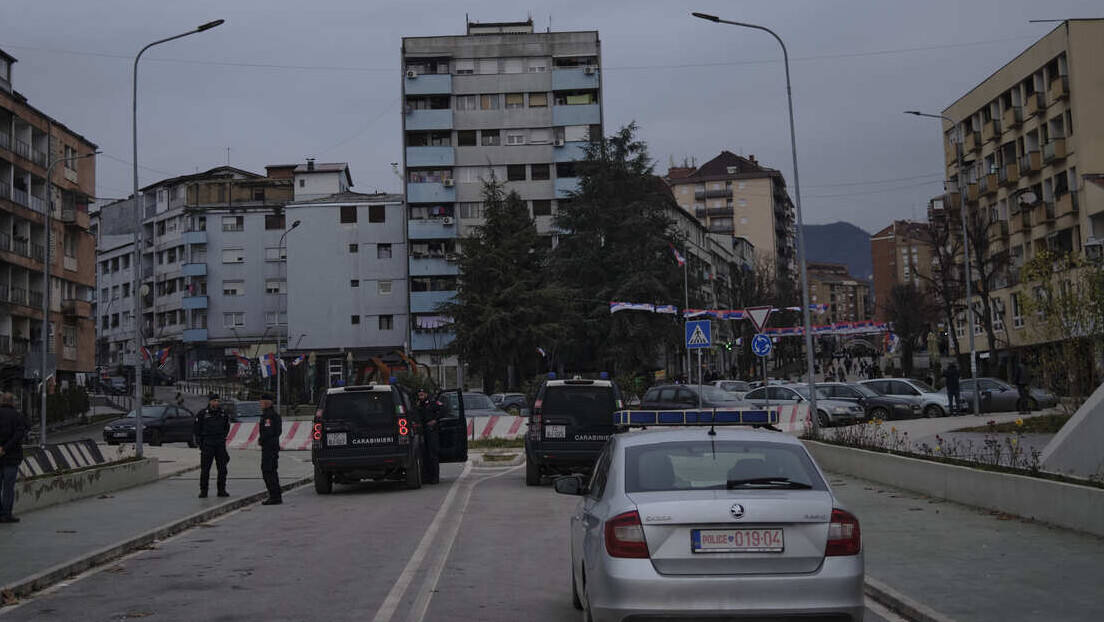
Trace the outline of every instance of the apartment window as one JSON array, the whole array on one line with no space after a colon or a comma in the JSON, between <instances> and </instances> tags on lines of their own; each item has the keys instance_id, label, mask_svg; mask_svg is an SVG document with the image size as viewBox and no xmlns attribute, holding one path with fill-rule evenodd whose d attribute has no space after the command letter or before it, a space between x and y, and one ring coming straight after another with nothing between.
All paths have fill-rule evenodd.
<instances>
[{"instance_id":1,"label":"apartment window","mask_svg":"<svg viewBox=\"0 0 1104 622\"><path fill-rule=\"evenodd\" d=\"M506 134L506 145L525 145L525 133L522 131L508 131Z\"/></svg>"},{"instance_id":2,"label":"apartment window","mask_svg":"<svg viewBox=\"0 0 1104 622\"><path fill-rule=\"evenodd\" d=\"M351 324L354 325L359 325L360 323L360 316L358 315L351 315Z\"/></svg>"},{"instance_id":3,"label":"apartment window","mask_svg":"<svg viewBox=\"0 0 1104 622\"><path fill-rule=\"evenodd\" d=\"M229 313L224 313L224 328L236 328L245 326L245 321L244 312L233 312Z\"/></svg>"},{"instance_id":4,"label":"apartment window","mask_svg":"<svg viewBox=\"0 0 1104 622\"><path fill-rule=\"evenodd\" d=\"M114 273L119 271L119 258L113 258L111 264L111 272Z\"/></svg>"},{"instance_id":5,"label":"apartment window","mask_svg":"<svg viewBox=\"0 0 1104 622\"><path fill-rule=\"evenodd\" d=\"M545 92L531 92L529 95L529 107L548 107L548 94Z\"/></svg>"},{"instance_id":6,"label":"apartment window","mask_svg":"<svg viewBox=\"0 0 1104 622\"><path fill-rule=\"evenodd\" d=\"M358 244L349 244L348 249L349 249L349 253L357 253L359 252L359 248Z\"/></svg>"},{"instance_id":7,"label":"apartment window","mask_svg":"<svg viewBox=\"0 0 1104 622\"><path fill-rule=\"evenodd\" d=\"M286 294L286 281L282 279L266 279L266 294Z\"/></svg>"},{"instance_id":8,"label":"apartment window","mask_svg":"<svg viewBox=\"0 0 1104 622\"><path fill-rule=\"evenodd\" d=\"M542 180L550 180L551 178L550 166L547 164L531 164L530 179L535 181Z\"/></svg>"},{"instance_id":9,"label":"apartment window","mask_svg":"<svg viewBox=\"0 0 1104 622\"><path fill-rule=\"evenodd\" d=\"M412 277L410 280L411 292L417 292L440 291L455 291L457 288L457 277L453 276L433 276L429 277Z\"/></svg>"},{"instance_id":10,"label":"apartment window","mask_svg":"<svg viewBox=\"0 0 1104 622\"><path fill-rule=\"evenodd\" d=\"M244 280L224 280L222 286L224 296L244 296L245 283Z\"/></svg>"},{"instance_id":11,"label":"apartment window","mask_svg":"<svg viewBox=\"0 0 1104 622\"><path fill-rule=\"evenodd\" d=\"M549 59L545 58L529 58L527 65L528 72L535 73L548 72Z\"/></svg>"},{"instance_id":12,"label":"apartment window","mask_svg":"<svg viewBox=\"0 0 1104 622\"><path fill-rule=\"evenodd\" d=\"M265 261L272 262L286 259L286 247L279 246L277 247L265 247Z\"/></svg>"},{"instance_id":13,"label":"apartment window","mask_svg":"<svg viewBox=\"0 0 1104 622\"><path fill-rule=\"evenodd\" d=\"M299 188L304 188L305 186L305 179L301 178L298 180L298 184Z\"/></svg>"},{"instance_id":14,"label":"apartment window","mask_svg":"<svg viewBox=\"0 0 1104 622\"><path fill-rule=\"evenodd\" d=\"M394 320L393 315L381 315L378 319L378 330L394 330Z\"/></svg>"},{"instance_id":15,"label":"apartment window","mask_svg":"<svg viewBox=\"0 0 1104 622\"><path fill-rule=\"evenodd\" d=\"M265 230L283 230L285 227L285 218L284 214L274 214L270 215L265 215Z\"/></svg>"},{"instance_id":16,"label":"apartment window","mask_svg":"<svg viewBox=\"0 0 1104 622\"><path fill-rule=\"evenodd\" d=\"M534 217L541 216L552 216L552 209L551 200L532 200L532 211Z\"/></svg>"},{"instance_id":17,"label":"apartment window","mask_svg":"<svg viewBox=\"0 0 1104 622\"><path fill-rule=\"evenodd\" d=\"M479 59L477 62L477 69L478 73L487 75L496 74L499 72L499 59L495 58L490 59Z\"/></svg>"},{"instance_id":18,"label":"apartment window","mask_svg":"<svg viewBox=\"0 0 1104 622\"><path fill-rule=\"evenodd\" d=\"M101 302L108 301L109 299L109 289L107 288L102 288L101 291L100 300Z\"/></svg>"},{"instance_id":19,"label":"apartment window","mask_svg":"<svg viewBox=\"0 0 1104 622\"><path fill-rule=\"evenodd\" d=\"M513 74L514 73L524 73L524 58L505 58L502 65L503 69L503 73Z\"/></svg>"},{"instance_id":20,"label":"apartment window","mask_svg":"<svg viewBox=\"0 0 1104 622\"><path fill-rule=\"evenodd\" d=\"M377 259L392 259L392 244L377 244Z\"/></svg>"},{"instance_id":21,"label":"apartment window","mask_svg":"<svg viewBox=\"0 0 1104 622\"><path fill-rule=\"evenodd\" d=\"M501 143L499 130L483 130L481 133L481 142L482 146L499 146Z\"/></svg>"},{"instance_id":22,"label":"apartment window","mask_svg":"<svg viewBox=\"0 0 1104 622\"><path fill-rule=\"evenodd\" d=\"M507 181L526 181L526 165L507 165Z\"/></svg>"},{"instance_id":23,"label":"apartment window","mask_svg":"<svg viewBox=\"0 0 1104 622\"><path fill-rule=\"evenodd\" d=\"M351 280L350 281L350 287L353 288L359 288L360 281L357 279L353 279Z\"/></svg>"},{"instance_id":24,"label":"apartment window","mask_svg":"<svg viewBox=\"0 0 1104 622\"><path fill-rule=\"evenodd\" d=\"M475 67L475 61L472 59L459 59L454 61L455 74L460 75L469 75L474 73Z\"/></svg>"},{"instance_id":25,"label":"apartment window","mask_svg":"<svg viewBox=\"0 0 1104 622\"><path fill-rule=\"evenodd\" d=\"M477 146L477 132L474 130L461 130L457 132L457 146Z\"/></svg>"},{"instance_id":26,"label":"apartment window","mask_svg":"<svg viewBox=\"0 0 1104 622\"><path fill-rule=\"evenodd\" d=\"M357 213L356 206L340 206L340 223L345 224L352 224L357 222Z\"/></svg>"},{"instance_id":27,"label":"apartment window","mask_svg":"<svg viewBox=\"0 0 1104 622\"><path fill-rule=\"evenodd\" d=\"M279 325L283 326L287 325L287 317L286 313L268 312L266 315L266 325L270 327Z\"/></svg>"},{"instance_id":28,"label":"apartment window","mask_svg":"<svg viewBox=\"0 0 1104 622\"><path fill-rule=\"evenodd\" d=\"M378 282L378 294L382 296L383 295L390 295L392 292L392 282L388 280L382 280Z\"/></svg>"},{"instance_id":29,"label":"apartment window","mask_svg":"<svg viewBox=\"0 0 1104 622\"><path fill-rule=\"evenodd\" d=\"M111 296L112 300L118 299L120 297L119 294L119 286L117 285L112 287L112 294Z\"/></svg>"},{"instance_id":30,"label":"apartment window","mask_svg":"<svg viewBox=\"0 0 1104 622\"><path fill-rule=\"evenodd\" d=\"M111 327L115 328L119 326L119 315L120 314L116 313L111 315Z\"/></svg>"},{"instance_id":31,"label":"apartment window","mask_svg":"<svg viewBox=\"0 0 1104 622\"><path fill-rule=\"evenodd\" d=\"M228 248L222 250L222 263L244 263L244 249L240 248Z\"/></svg>"},{"instance_id":32,"label":"apartment window","mask_svg":"<svg viewBox=\"0 0 1104 622\"><path fill-rule=\"evenodd\" d=\"M265 191L264 187L253 187L252 192L253 200L259 202L264 202L265 198Z\"/></svg>"},{"instance_id":33,"label":"apartment window","mask_svg":"<svg viewBox=\"0 0 1104 622\"><path fill-rule=\"evenodd\" d=\"M455 101L455 110L460 111L470 111L479 109L480 101L480 96L476 95L457 95Z\"/></svg>"},{"instance_id":34,"label":"apartment window","mask_svg":"<svg viewBox=\"0 0 1104 622\"><path fill-rule=\"evenodd\" d=\"M571 178L576 177L575 164L574 162L561 162L556 164L556 178Z\"/></svg>"},{"instance_id":35,"label":"apartment window","mask_svg":"<svg viewBox=\"0 0 1104 622\"><path fill-rule=\"evenodd\" d=\"M373 205L368 207L369 215L369 223L382 223L386 222L386 206L380 205Z\"/></svg>"},{"instance_id":36,"label":"apartment window","mask_svg":"<svg viewBox=\"0 0 1104 622\"><path fill-rule=\"evenodd\" d=\"M105 315L101 317L101 325L102 329L108 329L109 327L109 316Z\"/></svg>"},{"instance_id":37,"label":"apartment window","mask_svg":"<svg viewBox=\"0 0 1104 622\"><path fill-rule=\"evenodd\" d=\"M244 230L244 216L222 216L222 232L240 232Z\"/></svg>"},{"instance_id":38,"label":"apartment window","mask_svg":"<svg viewBox=\"0 0 1104 622\"><path fill-rule=\"evenodd\" d=\"M122 286L122 298L126 298L130 297L131 283L123 283Z\"/></svg>"},{"instance_id":39,"label":"apartment window","mask_svg":"<svg viewBox=\"0 0 1104 622\"><path fill-rule=\"evenodd\" d=\"M502 106L502 100L501 95L496 93L497 94L484 94L480 96L480 110L499 110Z\"/></svg>"},{"instance_id":40,"label":"apartment window","mask_svg":"<svg viewBox=\"0 0 1104 622\"><path fill-rule=\"evenodd\" d=\"M484 216L483 206L481 202L466 202L459 204L459 212L460 218L483 218Z\"/></svg>"},{"instance_id":41,"label":"apartment window","mask_svg":"<svg viewBox=\"0 0 1104 622\"><path fill-rule=\"evenodd\" d=\"M1013 328L1015 329L1019 329L1023 328L1024 324L1020 294L1018 293L1013 293L1010 298L1012 310Z\"/></svg>"},{"instance_id":42,"label":"apartment window","mask_svg":"<svg viewBox=\"0 0 1104 622\"><path fill-rule=\"evenodd\" d=\"M519 109L524 107L524 93L507 93L505 96L505 109Z\"/></svg>"},{"instance_id":43,"label":"apartment window","mask_svg":"<svg viewBox=\"0 0 1104 622\"><path fill-rule=\"evenodd\" d=\"M559 92L555 94L554 103L557 105L589 105L597 103L597 96L596 92L588 91L580 91L576 92Z\"/></svg>"}]
</instances>

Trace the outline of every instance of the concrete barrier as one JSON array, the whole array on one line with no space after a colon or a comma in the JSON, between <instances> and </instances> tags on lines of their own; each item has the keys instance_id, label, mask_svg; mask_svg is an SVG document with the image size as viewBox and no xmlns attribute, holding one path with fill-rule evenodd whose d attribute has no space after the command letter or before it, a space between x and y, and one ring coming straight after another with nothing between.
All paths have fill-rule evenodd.
<instances>
[{"instance_id":1,"label":"concrete barrier","mask_svg":"<svg viewBox=\"0 0 1104 622\"><path fill-rule=\"evenodd\" d=\"M804 442L823 470L849 475L937 498L1014 515L1104 537L1104 489L1060 482L1026 476L989 471L811 441Z\"/></svg>"},{"instance_id":2,"label":"concrete barrier","mask_svg":"<svg viewBox=\"0 0 1104 622\"><path fill-rule=\"evenodd\" d=\"M19 481L16 485L14 511L18 513L35 510L75 500L99 495L151 482L158 481L158 458L147 457L141 460L119 463L110 463L80 471Z\"/></svg>"},{"instance_id":3,"label":"concrete barrier","mask_svg":"<svg viewBox=\"0 0 1104 622\"><path fill-rule=\"evenodd\" d=\"M24 449L24 459L20 466L20 476L24 478L48 474L53 472L77 469L106 463L112 460L105 457L94 440L90 439L85 439L64 443L48 445L44 448L38 447Z\"/></svg>"}]
</instances>

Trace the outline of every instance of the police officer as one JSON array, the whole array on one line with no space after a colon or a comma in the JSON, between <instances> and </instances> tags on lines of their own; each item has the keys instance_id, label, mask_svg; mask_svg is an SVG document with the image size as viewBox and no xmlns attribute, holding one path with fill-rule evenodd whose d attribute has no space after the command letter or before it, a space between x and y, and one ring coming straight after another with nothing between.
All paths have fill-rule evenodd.
<instances>
[{"instance_id":1,"label":"police officer","mask_svg":"<svg viewBox=\"0 0 1104 622\"><path fill-rule=\"evenodd\" d=\"M271 394L263 394L260 398L261 413L259 439L261 450L261 473L269 495L262 505L276 505L282 503L282 491L277 471L282 431L281 418L277 410L273 407L274 399Z\"/></svg>"},{"instance_id":2,"label":"police officer","mask_svg":"<svg viewBox=\"0 0 1104 622\"><path fill-rule=\"evenodd\" d=\"M422 475L423 482L427 484L439 484L439 462L440 440L438 425L438 419L442 410L442 405L437 400L430 398L425 388L419 388L417 394L416 407L422 427L423 444Z\"/></svg>"},{"instance_id":3,"label":"police officer","mask_svg":"<svg viewBox=\"0 0 1104 622\"><path fill-rule=\"evenodd\" d=\"M228 456L226 445L226 439L230 429L230 416L220 408L219 394L211 393L208 397L208 407L196 413L193 431L201 451L200 498L206 498L208 494L209 480L212 461L217 465L217 497L229 497L226 489Z\"/></svg>"}]
</instances>

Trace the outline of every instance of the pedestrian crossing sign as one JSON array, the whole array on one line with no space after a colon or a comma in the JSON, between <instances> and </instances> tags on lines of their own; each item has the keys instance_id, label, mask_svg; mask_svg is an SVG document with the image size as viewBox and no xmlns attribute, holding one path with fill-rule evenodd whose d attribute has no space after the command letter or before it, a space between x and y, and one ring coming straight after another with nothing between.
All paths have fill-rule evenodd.
<instances>
[{"instance_id":1,"label":"pedestrian crossing sign","mask_svg":"<svg viewBox=\"0 0 1104 622\"><path fill-rule=\"evenodd\" d=\"M691 349L696 348L708 348L712 346L711 333L711 323L709 320L687 321L685 327L686 347Z\"/></svg>"}]
</instances>

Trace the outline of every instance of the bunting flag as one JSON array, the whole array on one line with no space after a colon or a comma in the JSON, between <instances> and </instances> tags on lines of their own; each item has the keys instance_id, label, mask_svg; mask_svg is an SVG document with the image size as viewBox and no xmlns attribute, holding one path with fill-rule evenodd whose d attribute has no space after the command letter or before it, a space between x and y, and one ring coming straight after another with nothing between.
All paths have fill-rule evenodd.
<instances>
[{"instance_id":1,"label":"bunting flag","mask_svg":"<svg viewBox=\"0 0 1104 622\"><path fill-rule=\"evenodd\" d=\"M887 332L884 338L884 347L886 352L891 354L895 352L899 344L899 338L896 334Z\"/></svg>"},{"instance_id":2,"label":"bunting flag","mask_svg":"<svg viewBox=\"0 0 1104 622\"><path fill-rule=\"evenodd\" d=\"M169 348L165 348L157 351L157 359L160 364L164 364L168 360L171 347Z\"/></svg>"},{"instance_id":3,"label":"bunting flag","mask_svg":"<svg viewBox=\"0 0 1104 622\"><path fill-rule=\"evenodd\" d=\"M674 305L656 305L655 308L656 313L677 315L678 311L677 307Z\"/></svg>"},{"instance_id":4,"label":"bunting flag","mask_svg":"<svg viewBox=\"0 0 1104 622\"><path fill-rule=\"evenodd\" d=\"M676 259L679 266L684 266L686 263L685 257L680 253L674 245L669 243L669 246Z\"/></svg>"},{"instance_id":5,"label":"bunting flag","mask_svg":"<svg viewBox=\"0 0 1104 622\"><path fill-rule=\"evenodd\" d=\"M612 302L610 304L610 312L613 313L626 310L654 312L654 305L646 303L613 302Z\"/></svg>"},{"instance_id":6,"label":"bunting flag","mask_svg":"<svg viewBox=\"0 0 1104 622\"><path fill-rule=\"evenodd\" d=\"M243 365L247 367L251 367L251 359L244 356L235 350L233 351L233 355L236 359L240 365Z\"/></svg>"},{"instance_id":7,"label":"bunting flag","mask_svg":"<svg viewBox=\"0 0 1104 622\"><path fill-rule=\"evenodd\" d=\"M287 366L283 358L281 357L277 359L277 362L281 370L286 371L287 371Z\"/></svg>"},{"instance_id":8,"label":"bunting flag","mask_svg":"<svg viewBox=\"0 0 1104 622\"><path fill-rule=\"evenodd\" d=\"M140 350L142 358L147 361L151 359L150 351L145 347L141 347Z\"/></svg>"},{"instance_id":9,"label":"bunting flag","mask_svg":"<svg viewBox=\"0 0 1104 622\"><path fill-rule=\"evenodd\" d=\"M268 378L277 374L276 364L274 355L270 353L267 353L258 358L260 365L260 370L262 378Z\"/></svg>"},{"instance_id":10,"label":"bunting flag","mask_svg":"<svg viewBox=\"0 0 1104 622\"><path fill-rule=\"evenodd\" d=\"M539 355L543 358L547 356L546 351L541 347L537 347L536 350Z\"/></svg>"},{"instance_id":11,"label":"bunting flag","mask_svg":"<svg viewBox=\"0 0 1104 622\"><path fill-rule=\"evenodd\" d=\"M300 355L293 359L293 360L291 364L293 366L297 366L304 362L306 359L306 355Z\"/></svg>"}]
</instances>

